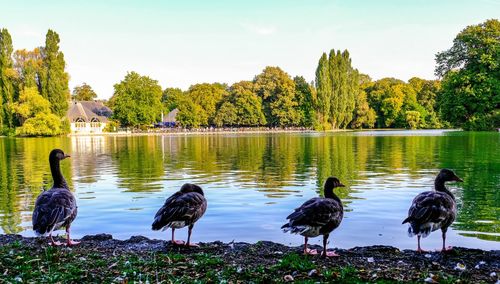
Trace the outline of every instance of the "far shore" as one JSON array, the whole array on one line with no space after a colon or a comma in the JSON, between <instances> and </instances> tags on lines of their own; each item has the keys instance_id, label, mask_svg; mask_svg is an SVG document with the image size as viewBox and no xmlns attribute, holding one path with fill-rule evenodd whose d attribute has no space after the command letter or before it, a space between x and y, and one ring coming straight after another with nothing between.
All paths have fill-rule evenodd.
<instances>
[{"instance_id":1,"label":"far shore","mask_svg":"<svg viewBox=\"0 0 500 284\"><path fill-rule=\"evenodd\" d=\"M385 131L389 132L394 131L423 131L421 132L430 131L440 131L444 132L455 131L461 131L461 129L399 129L389 128L367 129L336 129L319 131L305 128L225 128L221 129L217 128L208 128L204 129L178 129L160 130L142 131L138 132L132 131L107 132L97 133L71 133L67 136L148 136L166 136L189 135L216 135L239 134L262 134L285 133L326 133L349 132L378 131Z\"/></svg>"}]
</instances>

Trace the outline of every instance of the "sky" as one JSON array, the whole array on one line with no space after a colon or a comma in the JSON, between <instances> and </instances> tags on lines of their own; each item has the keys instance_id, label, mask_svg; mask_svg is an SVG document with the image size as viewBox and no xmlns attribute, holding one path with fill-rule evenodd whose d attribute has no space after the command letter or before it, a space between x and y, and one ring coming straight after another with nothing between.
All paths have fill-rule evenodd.
<instances>
[{"instance_id":1,"label":"sky","mask_svg":"<svg viewBox=\"0 0 500 284\"><path fill-rule=\"evenodd\" d=\"M13 39L14 49L31 49L44 45L47 29L54 29L60 36L60 49L64 54L70 79L70 89L85 82L93 88L101 99L107 99L113 95L113 85L121 81L128 72L134 71L157 80L162 87L176 87L186 90L192 84L207 82L219 82L231 84L243 80L250 80L267 66L278 66L292 76L301 75L309 81L314 80L315 70L322 53L333 49L348 50L355 68L375 79L391 77L407 80L414 76L434 80L435 54L451 47L454 37L467 26L477 24L500 16L500 0L477 0L473 1L453 0L416 0L412 1L390 0L356 0L328 1L324 0L210 1L206 0L164 1L136 1L120 0L98 1L28 1L0 0L0 28L7 28Z\"/></svg>"}]
</instances>

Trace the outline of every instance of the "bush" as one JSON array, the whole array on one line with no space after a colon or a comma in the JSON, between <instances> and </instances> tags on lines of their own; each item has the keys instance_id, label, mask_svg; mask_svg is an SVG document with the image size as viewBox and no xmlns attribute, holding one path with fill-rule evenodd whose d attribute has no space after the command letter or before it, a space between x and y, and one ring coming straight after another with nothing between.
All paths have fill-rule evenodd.
<instances>
[{"instance_id":1,"label":"bush","mask_svg":"<svg viewBox=\"0 0 500 284\"><path fill-rule=\"evenodd\" d=\"M64 134L61 128L61 120L57 116L53 114L39 113L34 117L27 119L21 127L16 128L16 135L23 136L52 136Z\"/></svg>"}]
</instances>

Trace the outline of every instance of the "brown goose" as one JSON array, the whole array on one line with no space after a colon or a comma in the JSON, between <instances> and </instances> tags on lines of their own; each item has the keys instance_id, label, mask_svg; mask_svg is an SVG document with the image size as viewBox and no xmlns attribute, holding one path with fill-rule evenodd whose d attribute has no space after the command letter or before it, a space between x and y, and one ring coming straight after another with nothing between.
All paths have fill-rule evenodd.
<instances>
[{"instance_id":1,"label":"brown goose","mask_svg":"<svg viewBox=\"0 0 500 284\"><path fill-rule=\"evenodd\" d=\"M421 193L415 197L408 212L408 217L402 223L409 223L408 234L411 237L417 234L417 252L424 252L420 246L420 238L428 236L434 230L441 229L443 242L442 253L452 248L445 246L446 234L448 227L452 224L455 219L456 213L456 204L454 196L445 186L445 182L452 181L463 182L454 172L448 169L442 169L437 176L435 180L435 191L429 191Z\"/></svg>"},{"instance_id":2,"label":"brown goose","mask_svg":"<svg viewBox=\"0 0 500 284\"><path fill-rule=\"evenodd\" d=\"M63 176L60 169L60 161L71 156L64 154L63 150L57 149L50 151L49 160L52 176L54 183L51 189L43 192L39 195L36 201L32 217L33 230L39 235L48 235L51 245L60 246L62 243L53 240L52 232L62 227L66 228L68 246L75 245L79 243L70 239L70 228L71 224L77 215L77 206L75 198L69 189L68 185Z\"/></svg>"},{"instance_id":3,"label":"brown goose","mask_svg":"<svg viewBox=\"0 0 500 284\"><path fill-rule=\"evenodd\" d=\"M295 234L299 234L305 237L304 250L304 254L309 254L313 255L317 254L317 250L311 250L307 248L308 237L316 237L323 234L323 249L322 256L325 257L339 256L334 252L329 252L326 248L328 238L330 233L339 226L343 218L343 206L341 201L333 191L335 187L345 187L336 177L329 177L324 184L324 198L318 197L313 198L307 201L286 218L290 221L281 227L284 232L290 232Z\"/></svg>"},{"instance_id":4,"label":"brown goose","mask_svg":"<svg viewBox=\"0 0 500 284\"><path fill-rule=\"evenodd\" d=\"M184 241L175 241L174 234L175 229L188 226L188 237L185 246L197 246L197 244L190 243L191 233L195 222L201 218L205 212L207 207L207 203L202 190L198 185L187 183L181 187L180 191L175 193L167 199L162 207L158 211L152 224L152 229L157 230L169 228L172 228L172 243L175 245L183 245Z\"/></svg>"}]
</instances>

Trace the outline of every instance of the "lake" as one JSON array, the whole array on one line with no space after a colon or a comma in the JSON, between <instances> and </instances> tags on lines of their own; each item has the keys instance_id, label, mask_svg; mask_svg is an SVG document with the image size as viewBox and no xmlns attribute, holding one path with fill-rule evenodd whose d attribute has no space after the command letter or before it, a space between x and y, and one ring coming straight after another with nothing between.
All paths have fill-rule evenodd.
<instances>
[{"instance_id":1,"label":"lake","mask_svg":"<svg viewBox=\"0 0 500 284\"><path fill-rule=\"evenodd\" d=\"M448 184L457 199L459 212L456 221L448 232L448 245L487 249L500 249L500 132L418 131L373 131L351 132L147 136L120 137L111 136L40 138L0 138L0 233L16 233L32 237L31 215L36 197L45 188L52 186L47 154L54 148L60 148L72 156L61 163L64 174L77 199L79 214L72 227L73 236L77 238L89 234L108 233L119 239L126 239L134 235L143 235L151 238L169 239L170 232L152 232L151 225L154 215L166 198L179 189L184 182L201 184L208 202L208 208L204 217L194 226L192 241L239 241L254 242L268 240L297 246L304 241L301 236L282 233L280 228L289 213L308 199L319 194L324 180L329 176L337 176L347 187L335 190L344 203L345 216L341 225L330 237L330 246L345 248L378 244L415 249L417 239L407 237L407 226L400 223L406 216L412 199L420 192L433 189L433 181L440 168L452 168L465 182ZM422 241L423 249L438 249L441 245L441 233L437 231ZM175 231L178 238L186 239L187 228ZM321 238L314 238L310 243L321 244Z\"/></svg>"}]
</instances>

